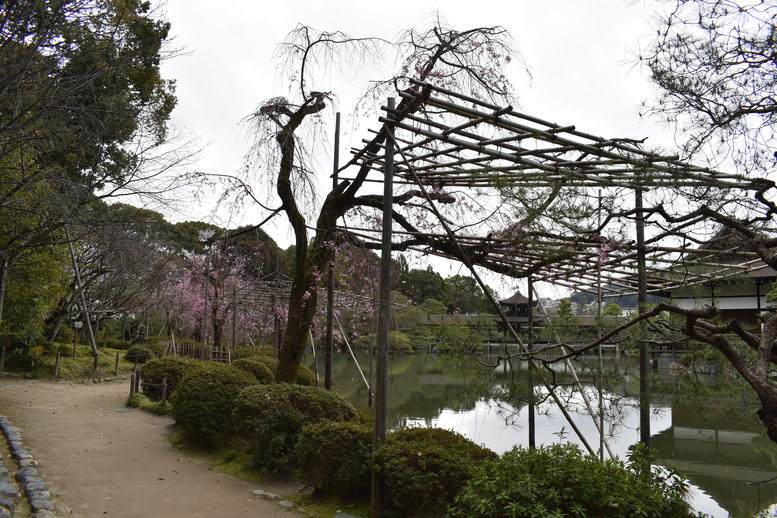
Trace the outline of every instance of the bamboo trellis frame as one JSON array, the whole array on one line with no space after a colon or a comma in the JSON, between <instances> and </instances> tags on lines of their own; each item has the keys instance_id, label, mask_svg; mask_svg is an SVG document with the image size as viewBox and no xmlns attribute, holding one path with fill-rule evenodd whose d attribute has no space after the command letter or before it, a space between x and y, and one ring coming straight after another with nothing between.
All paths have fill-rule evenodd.
<instances>
[{"instance_id":1,"label":"bamboo trellis frame","mask_svg":"<svg viewBox=\"0 0 777 518\"><path fill-rule=\"evenodd\" d=\"M415 83L413 88L400 93L401 98L422 103L422 109L395 121L398 111L382 107L386 114L379 122L392 125L397 149L394 155L394 184L406 188L416 185L416 178L428 188L440 185L458 190L496 188L501 186L550 187L561 184L565 187L623 189L628 191L660 189L665 187L756 190L759 183L748 178L686 163L675 157L644 150L639 141L628 139L608 139L582 132L570 125L562 126L516 111L510 106L502 107L465 95L423 83ZM534 231L513 239L501 236L462 232L456 236L457 241L473 250L487 250L491 265L513 277L524 278L531 274L536 281L597 294L600 285L603 297L637 293L639 286L637 272L638 245L631 239L611 240L600 234L558 236ZM743 275L763 267L756 254L734 250L699 250L672 240L683 230L704 220L698 217L673 225L662 221L644 243L647 258L646 285L648 292L666 294L681 286L706 283ZM438 229L414 232L394 229L399 239L422 238L425 242L407 248L426 254L456 259L450 238ZM365 149L352 149L354 157L349 164L367 167L377 175L367 181L381 182L385 159L383 151L369 154ZM343 231L376 247L381 238L377 229L345 225ZM738 258L736 264L720 259L728 254ZM601 248L605 243L613 248L602 257ZM634 213L625 219L636 221ZM692 251L693 265L687 259Z\"/></svg>"}]
</instances>

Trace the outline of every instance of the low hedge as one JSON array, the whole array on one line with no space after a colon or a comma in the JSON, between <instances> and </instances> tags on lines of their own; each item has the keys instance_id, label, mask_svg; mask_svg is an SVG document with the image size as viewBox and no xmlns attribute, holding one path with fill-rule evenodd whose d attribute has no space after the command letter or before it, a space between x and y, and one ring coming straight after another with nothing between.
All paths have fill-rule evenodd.
<instances>
[{"instance_id":1,"label":"low hedge","mask_svg":"<svg viewBox=\"0 0 777 518\"><path fill-rule=\"evenodd\" d=\"M161 399L161 382L164 377L166 380L168 397L170 396L183 378L191 371L202 366L201 362L187 358L175 357L167 357L165 358L153 359L144 364L141 370L141 392L152 400L157 401Z\"/></svg>"},{"instance_id":2,"label":"low hedge","mask_svg":"<svg viewBox=\"0 0 777 518\"><path fill-rule=\"evenodd\" d=\"M141 363L145 363L150 360L161 357L164 354L166 346L158 343L146 343L144 344L135 344L129 347L124 357L126 361Z\"/></svg>"},{"instance_id":3,"label":"low hedge","mask_svg":"<svg viewBox=\"0 0 777 518\"><path fill-rule=\"evenodd\" d=\"M316 377L313 371L304 366L300 365L297 375L296 384L306 386L316 386ZM248 357L252 360L258 361L268 366L273 373L274 374L277 370L278 364L278 360L272 356L260 354Z\"/></svg>"},{"instance_id":4,"label":"low hedge","mask_svg":"<svg viewBox=\"0 0 777 518\"><path fill-rule=\"evenodd\" d=\"M289 469L294 465L293 450L299 434L303 426L325 420L342 421L358 421L358 416L352 405L338 395L319 388L288 384L273 384L248 387L240 393L236 402L234 414L240 436L248 442L250 455L255 466L274 471Z\"/></svg>"},{"instance_id":5,"label":"low hedge","mask_svg":"<svg viewBox=\"0 0 777 518\"><path fill-rule=\"evenodd\" d=\"M232 362L232 366L250 373L256 377L260 384L267 384L276 382L273 370L264 362L252 357L247 358L243 358Z\"/></svg>"},{"instance_id":6,"label":"low hedge","mask_svg":"<svg viewBox=\"0 0 777 518\"><path fill-rule=\"evenodd\" d=\"M298 478L302 481L311 484L319 491L344 497L367 494L370 487L370 469L372 450L372 428L361 423L351 422L322 421L311 425L305 426L299 436L294 452L294 457L296 461Z\"/></svg>"},{"instance_id":7,"label":"low hedge","mask_svg":"<svg viewBox=\"0 0 777 518\"><path fill-rule=\"evenodd\" d=\"M575 445L553 445L532 450L516 448L504 454L498 462L486 464L478 474L471 479L458 496L449 511L448 518L500 518L507 516L518 518L549 516L587 517L638 516L646 518L689 518L693 516L684 500L688 485L682 478L670 471L661 474L651 470L645 456L638 452L628 463L618 460L601 461L580 451Z\"/></svg>"},{"instance_id":8,"label":"low hedge","mask_svg":"<svg viewBox=\"0 0 777 518\"><path fill-rule=\"evenodd\" d=\"M498 459L495 453L476 444L455 432L431 428L412 428L388 434L386 443L376 452L374 458L375 468L384 477L390 516L414 518L432 518L444 516L448 505L483 464Z\"/></svg>"},{"instance_id":9,"label":"low hedge","mask_svg":"<svg viewBox=\"0 0 777 518\"><path fill-rule=\"evenodd\" d=\"M180 425L190 438L201 441L207 445L213 445L219 441L229 439L235 433L235 422L233 418L233 410L239 394L244 388L257 384L256 378L249 373L228 365L217 363L205 363L201 367L191 370L179 383L171 398L172 414L176 422Z\"/></svg>"}]
</instances>

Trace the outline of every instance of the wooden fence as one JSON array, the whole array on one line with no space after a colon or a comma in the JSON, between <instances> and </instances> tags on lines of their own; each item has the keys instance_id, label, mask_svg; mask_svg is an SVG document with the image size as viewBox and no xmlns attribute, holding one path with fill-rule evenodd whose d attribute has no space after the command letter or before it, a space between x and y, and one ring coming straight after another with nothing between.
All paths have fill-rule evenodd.
<instances>
[{"instance_id":1,"label":"wooden fence","mask_svg":"<svg viewBox=\"0 0 777 518\"><path fill-rule=\"evenodd\" d=\"M186 357L211 361L231 364L231 351L229 347L217 347L208 346L203 349L203 345L196 345L189 343L182 343L176 344L170 343L167 348L166 355L170 355L182 357Z\"/></svg>"}]
</instances>

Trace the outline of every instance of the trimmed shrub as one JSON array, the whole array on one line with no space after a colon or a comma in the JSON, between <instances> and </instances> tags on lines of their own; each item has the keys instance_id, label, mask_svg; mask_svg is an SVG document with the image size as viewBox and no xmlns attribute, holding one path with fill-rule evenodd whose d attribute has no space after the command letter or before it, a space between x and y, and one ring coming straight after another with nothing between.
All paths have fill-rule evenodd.
<instances>
[{"instance_id":1,"label":"trimmed shrub","mask_svg":"<svg viewBox=\"0 0 777 518\"><path fill-rule=\"evenodd\" d=\"M156 401L161 399L161 384L162 378L166 378L167 390L167 396L171 395L181 380L192 370L201 366L201 363L187 358L175 357L167 357L165 358L153 359L144 364L141 371L141 392L149 398Z\"/></svg>"},{"instance_id":2,"label":"trimmed shrub","mask_svg":"<svg viewBox=\"0 0 777 518\"><path fill-rule=\"evenodd\" d=\"M312 387L317 385L315 373L310 369L304 366L300 365L297 375L296 383L299 385L308 386Z\"/></svg>"},{"instance_id":3,"label":"trimmed shrub","mask_svg":"<svg viewBox=\"0 0 777 518\"><path fill-rule=\"evenodd\" d=\"M553 445L532 450L516 448L506 453L499 462L487 464L460 493L449 511L448 518L500 518L507 516L518 518L542 516L577 516L584 517L639 516L647 518L687 518L693 516L683 498L687 490L687 484L681 477L670 471L661 474L651 470L646 456L639 452L632 455L628 463L618 460L601 461L594 457L582 453L575 445Z\"/></svg>"},{"instance_id":4,"label":"trimmed shrub","mask_svg":"<svg viewBox=\"0 0 777 518\"><path fill-rule=\"evenodd\" d=\"M233 435L235 430L235 422L232 417L236 399L243 389L258 382L251 374L228 365L217 363L206 363L202 367L191 370L179 383L171 397L172 413L175 420L191 438L201 441L208 445L212 445Z\"/></svg>"},{"instance_id":5,"label":"trimmed shrub","mask_svg":"<svg viewBox=\"0 0 777 518\"><path fill-rule=\"evenodd\" d=\"M145 363L152 359L161 357L164 353L166 347L161 344L155 343L147 343L143 344L135 344L129 347L124 357L126 361L135 362L137 357L137 363Z\"/></svg>"},{"instance_id":6,"label":"trimmed shrub","mask_svg":"<svg viewBox=\"0 0 777 518\"><path fill-rule=\"evenodd\" d=\"M104 346L108 348L116 349L121 350L127 350L133 345L129 342L125 341L118 338L107 338L104 342Z\"/></svg>"},{"instance_id":7,"label":"trimmed shrub","mask_svg":"<svg viewBox=\"0 0 777 518\"><path fill-rule=\"evenodd\" d=\"M424 427L411 427L395 431L389 434L390 440L402 442L414 442L425 441L443 445L448 449L457 450L467 457L477 461L486 460L494 460L498 457L494 452L475 443L462 435L452 431L440 428Z\"/></svg>"},{"instance_id":8,"label":"trimmed shrub","mask_svg":"<svg viewBox=\"0 0 777 518\"><path fill-rule=\"evenodd\" d=\"M447 506L483 463L498 459L495 453L474 443L457 433L441 429L413 428L388 434L387 443L374 454L375 468L384 476L390 515L398 517L431 518L444 516Z\"/></svg>"},{"instance_id":9,"label":"trimmed shrub","mask_svg":"<svg viewBox=\"0 0 777 518\"><path fill-rule=\"evenodd\" d=\"M256 377L260 384L267 384L275 382L275 378L274 373L266 363L252 357L248 358L243 358L232 362L232 366L250 373Z\"/></svg>"},{"instance_id":10,"label":"trimmed shrub","mask_svg":"<svg viewBox=\"0 0 777 518\"><path fill-rule=\"evenodd\" d=\"M303 428L294 451L299 479L313 485L317 490L330 494L345 496L364 494L370 489L370 465L372 449L372 429L364 424L352 422L323 421Z\"/></svg>"},{"instance_id":11,"label":"trimmed shrub","mask_svg":"<svg viewBox=\"0 0 777 518\"><path fill-rule=\"evenodd\" d=\"M240 434L249 444L249 452L255 465L274 471L291 468L293 464L293 450L299 434L303 426L325 420L346 421L358 421L358 416L352 405L338 395L319 388L287 384L274 384L249 387L239 394L235 408L235 417Z\"/></svg>"},{"instance_id":12,"label":"trimmed shrub","mask_svg":"<svg viewBox=\"0 0 777 518\"><path fill-rule=\"evenodd\" d=\"M256 356L260 356L273 358L275 354L275 349L269 346L257 348L258 347L251 347L241 346L233 349L231 353L232 360L247 358Z\"/></svg>"},{"instance_id":13,"label":"trimmed shrub","mask_svg":"<svg viewBox=\"0 0 777 518\"><path fill-rule=\"evenodd\" d=\"M297 375L296 384L306 386L315 386L316 382L315 373L311 370L304 366L300 365ZM277 369L278 364L278 360L272 356L266 355L256 355L249 358L258 361L268 366L273 374L274 375Z\"/></svg>"}]
</instances>

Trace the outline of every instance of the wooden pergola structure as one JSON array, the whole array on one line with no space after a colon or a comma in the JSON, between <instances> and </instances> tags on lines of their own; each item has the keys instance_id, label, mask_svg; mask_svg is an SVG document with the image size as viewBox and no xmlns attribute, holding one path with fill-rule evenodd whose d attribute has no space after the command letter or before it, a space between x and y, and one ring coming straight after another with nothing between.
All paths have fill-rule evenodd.
<instances>
[{"instance_id":1,"label":"wooden pergola structure","mask_svg":"<svg viewBox=\"0 0 777 518\"><path fill-rule=\"evenodd\" d=\"M677 157L647 150L639 140L600 137L577 130L575 126L551 123L515 110L427 83L411 82L411 88L401 91L399 108L391 98L379 120L383 124L342 169L335 165L335 179L351 165L372 170L370 180L383 185L382 229L347 220L340 230L382 252L381 296L375 395L375 443L381 443L385 435L391 250L410 250L464 262L486 292L475 265L512 277L528 279L530 306L537 281L596 294L600 302L603 297L637 293L641 312L646 311L647 293L666 294L675 287L746 274L763 265L753 253L737 264L723 260L728 250L702 251L694 249L703 240L688 239L707 219L693 205L707 203L706 194L734 193L741 198L762 187L758 181L686 163ZM650 445L648 343L640 343L640 442ZM600 206L581 217L552 209L563 200L590 204L597 198ZM584 445L594 453L541 373L539 377ZM539 192L511 216L511 197L518 192ZM477 199L477 209L455 213L456 202ZM512 334L531 362L531 321L528 348L513 329ZM601 211L602 193L621 206ZM373 510L379 513L380 497L373 483ZM529 445L534 446L532 415L530 408ZM412 218L413 212L428 216L420 224ZM604 443L603 424L598 423L600 434ZM743 259L741 250L729 253ZM503 312L502 321L511 329Z\"/></svg>"},{"instance_id":2,"label":"wooden pergola structure","mask_svg":"<svg viewBox=\"0 0 777 518\"><path fill-rule=\"evenodd\" d=\"M428 84L416 83L414 88L399 93L402 98L424 106L411 115L384 107L386 114L379 121L392 127L395 150L392 154L394 193L409 189L425 189L431 198L418 203L433 203L440 198L439 191L503 191L510 188L540 189L559 197L570 191L594 198L597 191L634 198L631 206L615 216L606 214L599 222L591 221L587 230L575 233L549 230L528 224L517 232L508 228L483 232L484 225L470 226L451 221L452 236L438 224L419 233L395 225L394 240L410 243L405 249L462 260L453 240L481 266L507 275L593 293L601 291L603 297L638 293L641 287L649 293L664 294L678 286L742 275L762 264L754 253L729 252L748 259L735 265L721 260L727 250L703 252L694 249L699 242L683 242L685 233L706 220L701 214L676 223L666 220L660 210L672 212L672 206L645 206L644 196L652 191L708 191L755 191L760 187L758 181L701 167L644 149L640 142L629 139L607 139L579 131L574 126L554 124L526 114ZM376 172L375 182L383 182L387 154L354 149L351 164L366 165ZM381 240L380 230L348 225L342 230L377 247ZM643 224L653 231L641 243L639 238L622 237L631 225L631 232ZM644 251L644 284L639 284L640 251ZM693 268L688 268L686 258L693 249ZM541 199L533 210L549 209Z\"/></svg>"}]
</instances>

